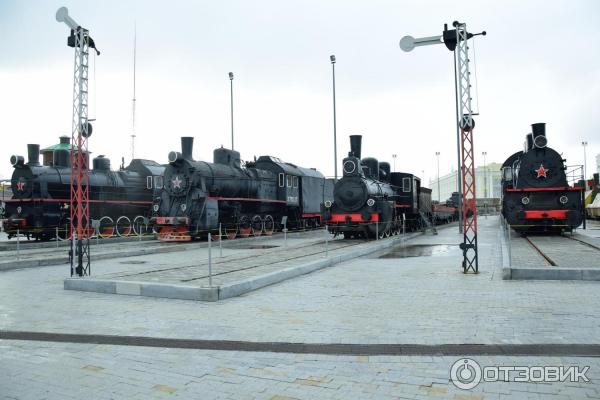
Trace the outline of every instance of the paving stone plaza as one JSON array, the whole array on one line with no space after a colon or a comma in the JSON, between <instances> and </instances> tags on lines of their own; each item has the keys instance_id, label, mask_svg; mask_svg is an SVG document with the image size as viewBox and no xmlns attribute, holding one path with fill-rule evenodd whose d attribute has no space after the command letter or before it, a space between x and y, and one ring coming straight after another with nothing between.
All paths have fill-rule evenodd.
<instances>
[{"instance_id":1,"label":"paving stone plaza","mask_svg":"<svg viewBox=\"0 0 600 400\"><path fill-rule=\"evenodd\" d=\"M430 233L412 238L404 245L418 249L437 244L436 251L399 258L387 257L384 252L375 253L218 302L205 302L63 290L67 267L63 265L0 272L0 331L5 332L36 332L46 334L90 335L84 340L0 340L0 399L151 398L256 399L383 399L412 398L496 399L500 398L553 399L600 398L600 360L581 353L568 354L570 346L597 345L600 332L600 306L597 281L519 281L502 279L502 233L498 217L479 218L480 274L463 276L460 269L461 253L457 245L461 238L455 225L441 228L437 236ZM450 369L462 354L443 355L434 346L455 345L509 346L509 354L491 356L484 351L464 354L482 366L589 366L586 376L589 381L548 383L483 381L470 391L457 388L450 379ZM167 345L151 347L94 343L94 334L120 338L133 336L167 339L210 340L222 344L232 340L247 343L289 343L367 345L425 345L432 350L414 354L363 355L355 349L346 354L252 351L188 348ZM123 275L131 268L147 267L153 255L126 258L127 264L108 260L94 264L95 273ZM541 353L522 355L513 349L520 345L540 346ZM187 251L167 254L178 263L191 262ZM198 249L193 259L198 260L207 249ZM551 344L566 349L559 355Z\"/></svg>"}]
</instances>

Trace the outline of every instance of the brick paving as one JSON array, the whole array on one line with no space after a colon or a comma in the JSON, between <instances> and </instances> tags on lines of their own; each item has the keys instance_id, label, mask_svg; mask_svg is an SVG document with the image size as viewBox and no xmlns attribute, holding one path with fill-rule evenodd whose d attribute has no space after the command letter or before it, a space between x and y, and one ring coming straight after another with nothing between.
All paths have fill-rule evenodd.
<instances>
[{"instance_id":1,"label":"brick paving","mask_svg":"<svg viewBox=\"0 0 600 400\"><path fill-rule=\"evenodd\" d=\"M208 339L326 343L398 343L433 344L456 343L597 343L600 336L600 303L597 282L551 281L502 281L501 272L500 230L497 217L479 220L480 275L463 275L460 271L461 253L457 246L461 238L456 228L439 229L439 236L424 235L407 243L425 245L448 244L448 250L431 256L399 258L362 258L219 303L212 303L63 291L62 282L67 273L65 266L0 272L0 329L9 330ZM541 357L473 357L485 365L572 365L590 365L591 384L552 384L483 383L470 392L456 389L448 380L448 370L457 357L349 357L148 348L36 342L2 341L0 347L0 398L151 398L158 397L248 399L381 398L556 398L598 398L598 359ZM105 273L116 273L132 267L115 261L105 267Z\"/></svg>"},{"instance_id":2,"label":"brick paving","mask_svg":"<svg viewBox=\"0 0 600 400\"><path fill-rule=\"evenodd\" d=\"M0 399L149 399L179 398L222 399L265 399L269 400L312 399L459 399L467 400L484 399L582 399L599 397L598 386L600 358L522 357L518 359L507 357L473 357L482 366L504 365L534 366L539 365L589 366L588 382L542 383L524 383L482 382L470 391L458 389L449 379L449 368L459 357L444 357L334 356L202 351L196 350L166 349L36 342L0 341Z\"/></svg>"}]
</instances>

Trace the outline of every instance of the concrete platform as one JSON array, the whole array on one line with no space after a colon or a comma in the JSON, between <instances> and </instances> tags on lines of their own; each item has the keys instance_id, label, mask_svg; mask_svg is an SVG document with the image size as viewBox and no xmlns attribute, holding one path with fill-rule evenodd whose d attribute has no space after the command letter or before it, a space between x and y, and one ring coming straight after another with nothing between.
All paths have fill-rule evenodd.
<instances>
[{"instance_id":1,"label":"concrete platform","mask_svg":"<svg viewBox=\"0 0 600 400\"><path fill-rule=\"evenodd\" d=\"M105 274L91 278L68 278L64 280L64 289L90 292L201 301L216 301L238 296L277 283L335 265L342 262L388 249L421 234L415 233L374 241L343 240L339 238L335 240L323 230L290 236L286 242L282 237L264 238L260 241L255 240L224 242L222 251L217 246L211 249L212 256L211 261L212 277L209 273L207 248L189 249L184 253L133 260L132 264L140 266L130 273ZM96 266L95 270L103 268L101 264ZM189 260L202 260L191 264Z\"/></svg>"}]
</instances>

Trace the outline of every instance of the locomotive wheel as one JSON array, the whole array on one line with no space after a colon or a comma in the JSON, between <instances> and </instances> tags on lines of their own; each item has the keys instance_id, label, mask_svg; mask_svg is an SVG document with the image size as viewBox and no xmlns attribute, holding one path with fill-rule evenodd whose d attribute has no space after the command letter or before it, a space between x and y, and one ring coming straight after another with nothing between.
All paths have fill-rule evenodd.
<instances>
[{"instance_id":1,"label":"locomotive wheel","mask_svg":"<svg viewBox=\"0 0 600 400\"><path fill-rule=\"evenodd\" d=\"M264 219L264 227L265 235L270 236L272 235L274 231L275 225L273 218L271 215L267 215Z\"/></svg>"},{"instance_id":2,"label":"locomotive wheel","mask_svg":"<svg viewBox=\"0 0 600 400\"><path fill-rule=\"evenodd\" d=\"M251 223L252 232L253 236L258 236L262 235L263 229L263 224L261 219L259 215L255 215L252 219L252 225Z\"/></svg>"},{"instance_id":3,"label":"locomotive wheel","mask_svg":"<svg viewBox=\"0 0 600 400\"><path fill-rule=\"evenodd\" d=\"M133 233L136 235L142 235L146 233L147 229L145 218L139 215L134 218L133 225Z\"/></svg>"},{"instance_id":4,"label":"locomotive wheel","mask_svg":"<svg viewBox=\"0 0 600 400\"><path fill-rule=\"evenodd\" d=\"M232 240L236 238L238 233L238 229L237 226L233 225L232 227L226 227L225 226L224 231L225 237L226 235L228 239Z\"/></svg>"},{"instance_id":5,"label":"locomotive wheel","mask_svg":"<svg viewBox=\"0 0 600 400\"><path fill-rule=\"evenodd\" d=\"M247 216L244 216L240 217L238 225L239 225L239 233L240 237L246 238L247 237L252 233L251 221L250 220Z\"/></svg>"},{"instance_id":6,"label":"locomotive wheel","mask_svg":"<svg viewBox=\"0 0 600 400\"><path fill-rule=\"evenodd\" d=\"M108 238L113 236L115 231L114 222L111 217L105 216L99 220L99 234L100 238ZM104 220L104 225L103 223Z\"/></svg>"},{"instance_id":7,"label":"locomotive wheel","mask_svg":"<svg viewBox=\"0 0 600 400\"><path fill-rule=\"evenodd\" d=\"M121 216L117 219L116 226L116 230L117 236L121 237L130 235L132 229L131 228L131 220L126 216Z\"/></svg>"}]
</instances>

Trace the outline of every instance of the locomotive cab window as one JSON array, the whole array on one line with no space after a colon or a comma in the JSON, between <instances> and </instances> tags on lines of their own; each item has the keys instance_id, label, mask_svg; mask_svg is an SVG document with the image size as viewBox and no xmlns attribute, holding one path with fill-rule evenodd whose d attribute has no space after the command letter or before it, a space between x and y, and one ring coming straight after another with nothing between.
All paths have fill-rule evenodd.
<instances>
[{"instance_id":1,"label":"locomotive cab window","mask_svg":"<svg viewBox=\"0 0 600 400\"><path fill-rule=\"evenodd\" d=\"M147 176L147 181L146 183L147 189L152 189L153 187L153 181L152 176Z\"/></svg>"},{"instance_id":2,"label":"locomotive cab window","mask_svg":"<svg viewBox=\"0 0 600 400\"><path fill-rule=\"evenodd\" d=\"M283 173L279 173L278 180L279 178L279 187L284 187L285 180L284 179L284 175Z\"/></svg>"},{"instance_id":3,"label":"locomotive cab window","mask_svg":"<svg viewBox=\"0 0 600 400\"><path fill-rule=\"evenodd\" d=\"M299 177L295 176L293 178L293 186L294 188L298 188L298 178Z\"/></svg>"},{"instance_id":4,"label":"locomotive cab window","mask_svg":"<svg viewBox=\"0 0 600 400\"><path fill-rule=\"evenodd\" d=\"M513 171L511 167L505 167L504 169L503 167L502 173L503 179L506 181L511 181L513 178Z\"/></svg>"},{"instance_id":5,"label":"locomotive cab window","mask_svg":"<svg viewBox=\"0 0 600 400\"><path fill-rule=\"evenodd\" d=\"M291 175L287 175L287 187L292 187L292 177Z\"/></svg>"},{"instance_id":6,"label":"locomotive cab window","mask_svg":"<svg viewBox=\"0 0 600 400\"><path fill-rule=\"evenodd\" d=\"M404 178L403 179L403 192L410 192L411 190L411 179L412 178L406 177Z\"/></svg>"}]
</instances>

